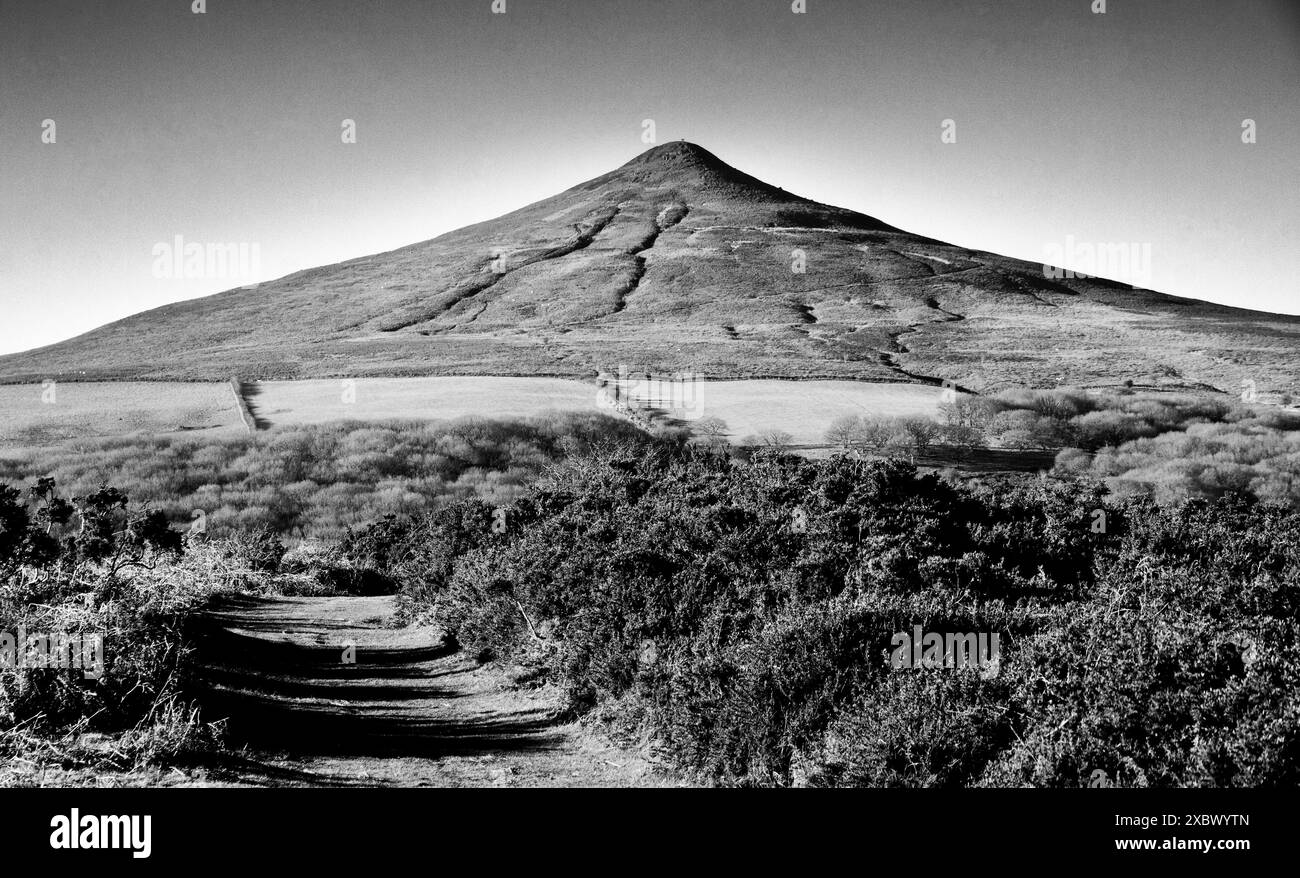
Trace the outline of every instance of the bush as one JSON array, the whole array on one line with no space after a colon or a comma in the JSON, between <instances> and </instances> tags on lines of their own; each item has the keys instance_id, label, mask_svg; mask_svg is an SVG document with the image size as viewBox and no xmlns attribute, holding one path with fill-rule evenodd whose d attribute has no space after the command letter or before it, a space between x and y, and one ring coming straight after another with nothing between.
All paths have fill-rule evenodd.
<instances>
[{"instance_id":1,"label":"bush","mask_svg":"<svg viewBox=\"0 0 1300 878\"><path fill-rule=\"evenodd\" d=\"M281 560L285 553L285 546L276 533L267 526L263 526L249 532L236 532L226 539L227 556L230 561L250 571L261 573L274 573L280 569Z\"/></svg>"},{"instance_id":2,"label":"bush","mask_svg":"<svg viewBox=\"0 0 1300 878\"><path fill-rule=\"evenodd\" d=\"M221 728L203 720L194 697L199 683L194 656L200 630L199 615L218 595L238 591L317 594L374 589L373 574L352 569L337 550L301 548L286 555L278 536L266 529L213 541L194 535L184 540L155 511L130 504L124 493L104 486L85 496L63 499L49 480L41 480L25 492L0 483L0 703L0 755L38 763L45 761L119 769L188 760L221 746ZM29 644L19 641L21 632L37 637L50 661L17 661ZM86 736L106 739L106 746L84 746ZM80 653L64 651L70 641Z\"/></svg>"},{"instance_id":3,"label":"bush","mask_svg":"<svg viewBox=\"0 0 1300 878\"><path fill-rule=\"evenodd\" d=\"M192 676L190 620L218 590L208 566L183 556L180 535L167 529L162 518L148 508L132 507L123 493L104 486L82 497L61 498L51 480L40 480L25 493L0 484L0 629L7 641L4 667L0 667L0 733L10 754L52 746L49 742L77 731L131 733L122 741L123 751L145 760L176 750L185 741L211 740L210 731L181 720L181 712L194 721L193 711L176 703ZM29 644L17 642L20 631L39 638L48 659L35 663L15 661ZM184 740L175 736L182 726L191 727ZM177 746L163 746L162 735Z\"/></svg>"},{"instance_id":4,"label":"bush","mask_svg":"<svg viewBox=\"0 0 1300 878\"><path fill-rule=\"evenodd\" d=\"M1071 443L1075 434L1069 422L1053 418L1028 410L1012 410L999 413L990 422L987 433L997 444L1008 447L1025 449L1034 448L1048 449L1061 447Z\"/></svg>"},{"instance_id":5,"label":"bush","mask_svg":"<svg viewBox=\"0 0 1300 878\"><path fill-rule=\"evenodd\" d=\"M652 443L652 439L624 420L594 413L568 413L509 422L475 418L444 422L346 422L277 428L248 435L213 438L166 436L79 441L0 458L0 482L33 482L42 477L54 478L68 490L88 496L103 483L113 484L139 501L153 503L159 519L187 525L201 515L210 534L220 536L266 528L285 538L341 538L348 529L366 525L388 514L413 514L471 497L502 504L516 498L545 467L608 442Z\"/></svg>"},{"instance_id":6,"label":"bush","mask_svg":"<svg viewBox=\"0 0 1300 878\"><path fill-rule=\"evenodd\" d=\"M1300 514L1238 498L1165 509L1141 498L1107 506L1098 484L1046 481L962 486L895 461L803 460L760 450L747 463L676 449L647 454L625 449L570 461L509 508L504 531L482 527L482 510L467 518L440 515L381 525L375 537L408 566L397 578L413 615L442 625L473 654L517 665L564 688L571 711L598 716L614 734L645 742L671 764L718 783L773 785L1082 785L1095 769L1144 785L1293 785L1300 777L1296 716L1300 590ZM887 662L893 635L918 624L933 632L996 632L1003 647L990 668L894 670ZM1231 640L1256 647L1250 661L1222 645Z\"/></svg>"}]
</instances>

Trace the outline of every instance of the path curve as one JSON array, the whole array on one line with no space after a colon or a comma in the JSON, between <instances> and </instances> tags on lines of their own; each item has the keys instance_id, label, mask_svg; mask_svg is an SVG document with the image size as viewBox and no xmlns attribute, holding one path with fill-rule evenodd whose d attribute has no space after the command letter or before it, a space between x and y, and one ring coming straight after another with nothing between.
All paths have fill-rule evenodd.
<instances>
[{"instance_id":1,"label":"path curve","mask_svg":"<svg viewBox=\"0 0 1300 878\"><path fill-rule=\"evenodd\" d=\"M575 725L556 723L556 700L548 693L510 687L502 674L450 649L437 629L396 627L393 597L267 597L239 596L224 599L209 612L198 650L205 684L201 698L208 718L227 717L232 739L247 746L245 757L233 760L215 781L257 785L394 786L661 786L670 782L640 758L599 742Z\"/></svg>"}]
</instances>

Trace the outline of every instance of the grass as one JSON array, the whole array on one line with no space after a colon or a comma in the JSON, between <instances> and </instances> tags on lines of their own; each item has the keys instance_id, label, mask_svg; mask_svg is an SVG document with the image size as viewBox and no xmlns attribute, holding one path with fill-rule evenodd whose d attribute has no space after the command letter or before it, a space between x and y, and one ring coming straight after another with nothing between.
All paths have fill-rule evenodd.
<instances>
[{"instance_id":1,"label":"grass","mask_svg":"<svg viewBox=\"0 0 1300 878\"><path fill-rule=\"evenodd\" d=\"M579 381L545 378L475 377L383 378L257 382L249 399L260 421L272 425L301 425L343 420L371 421L424 419L446 421L469 417L490 418L528 418L559 410L595 411L595 386Z\"/></svg>"},{"instance_id":2,"label":"grass","mask_svg":"<svg viewBox=\"0 0 1300 878\"><path fill-rule=\"evenodd\" d=\"M699 389L703 418L720 418L726 424L728 437L733 441L774 431L787 433L795 445L820 444L830 424L839 417L850 415L936 417L943 389L929 385L840 381L807 381L757 380L705 381Z\"/></svg>"},{"instance_id":3,"label":"grass","mask_svg":"<svg viewBox=\"0 0 1300 878\"><path fill-rule=\"evenodd\" d=\"M580 381L537 377L414 377L245 382L245 395L260 428L316 426L333 422L448 421L467 417L510 419L537 417L554 411L601 412L595 385ZM7 445L9 455L36 457L42 448L69 440L129 437L143 449L150 447L151 437L192 434L222 445L238 440L241 423L229 384L121 382L58 384L56 405L40 405L40 385L0 385L0 408L8 425L0 435L0 449ZM772 431L789 433L795 444L817 444L831 421L844 414L935 416L942 389L924 384L847 381L707 380L698 385L699 416L725 422L724 436L734 441ZM71 473L74 483L83 484L79 473ZM93 459L95 446L77 446L88 450ZM64 456L60 451L50 450L56 460Z\"/></svg>"},{"instance_id":4,"label":"grass","mask_svg":"<svg viewBox=\"0 0 1300 878\"><path fill-rule=\"evenodd\" d=\"M170 382L60 382L52 384L0 385L0 446L44 445L72 439L85 439L138 433L159 435L197 431L213 434L227 434L241 429L235 399L229 384Z\"/></svg>"}]
</instances>

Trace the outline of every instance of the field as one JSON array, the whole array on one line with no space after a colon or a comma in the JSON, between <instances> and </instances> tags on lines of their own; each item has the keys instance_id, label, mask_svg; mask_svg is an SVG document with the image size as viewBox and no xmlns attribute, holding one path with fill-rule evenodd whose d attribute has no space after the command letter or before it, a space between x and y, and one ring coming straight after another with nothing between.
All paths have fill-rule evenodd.
<instances>
[{"instance_id":1,"label":"field","mask_svg":"<svg viewBox=\"0 0 1300 878\"><path fill-rule=\"evenodd\" d=\"M144 382L63 382L40 385L0 385L0 444L41 446L70 439L113 437L139 433L153 435L203 431L224 433L242 430L235 398L229 383Z\"/></svg>"},{"instance_id":2,"label":"field","mask_svg":"<svg viewBox=\"0 0 1300 878\"><path fill-rule=\"evenodd\" d=\"M595 411L595 387L579 381L545 378L478 377L431 377L427 378L385 378L341 380L268 381L255 383L248 399L260 425L272 426L316 424L342 420L364 420L409 419L448 420L473 416L498 418L535 416L550 411Z\"/></svg>"},{"instance_id":3,"label":"field","mask_svg":"<svg viewBox=\"0 0 1300 878\"><path fill-rule=\"evenodd\" d=\"M595 385L576 380L520 377L426 377L341 380L266 381L246 384L246 396L260 428L307 426L337 421L452 420L466 417L527 418L560 411L603 412ZM164 435L204 431L204 436L242 430L231 386L225 383L130 382L57 383L53 403L42 403L41 385L0 385L0 445L37 447L72 439L109 438L135 434ZM831 421L843 415L904 416L935 416L942 390L926 385L842 381L706 380L694 391L701 406L694 414L725 421L727 437L733 441L778 430L790 434L796 444L820 444Z\"/></svg>"},{"instance_id":4,"label":"field","mask_svg":"<svg viewBox=\"0 0 1300 878\"><path fill-rule=\"evenodd\" d=\"M814 445L823 443L827 427L837 418L848 415L869 415L877 417L937 417L942 388L927 385L832 381L739 380L704 382L699 394L704 417L719 418L727 424L727 438L734 441L775 431L788 433L794 445Z\"/></svg>"}]
</instances>

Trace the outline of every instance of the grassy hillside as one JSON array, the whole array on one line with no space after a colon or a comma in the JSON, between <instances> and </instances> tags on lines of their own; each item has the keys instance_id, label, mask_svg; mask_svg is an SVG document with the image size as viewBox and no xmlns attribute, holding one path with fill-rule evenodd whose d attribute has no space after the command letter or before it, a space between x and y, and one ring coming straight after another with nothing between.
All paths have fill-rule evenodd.
<instances>
[{"instance_id":1,"label":"grassy hillside","mask_svg":"<svg viewBox=\"0 0 1300 878\"><path fill-rule=\"evenodd\" d=\"M207 380L400 375L528 375L590 378L622 366L664 372L691 369L710 377L850 378L869 381L952 381L964 387L1104 385L1174 376L1181 385L1235 392L1249 379L1261 393L1291 392L1300 384L1300 318L1258 313L1176 298L1097 279L1046 279L1042 266L957 247L892 228L871 217L803 199L746 176L696 145L679 142L656 147L621 168L500 218L403 248L149 311L40 350L0 358L0 381L166 378Z\"/></svg>"}]
</instances>

